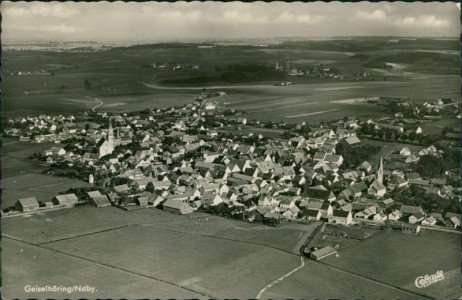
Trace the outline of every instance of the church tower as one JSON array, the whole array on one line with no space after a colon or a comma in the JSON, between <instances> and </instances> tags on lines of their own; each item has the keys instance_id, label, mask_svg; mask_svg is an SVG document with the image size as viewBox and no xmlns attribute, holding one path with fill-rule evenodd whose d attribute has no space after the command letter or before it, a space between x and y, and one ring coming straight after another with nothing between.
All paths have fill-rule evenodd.
<instances>
[{"instance_id":1,"label":"church tower","mask_svg":"<svg viewBox=\"0 0 462 300\"><path fill-rule=\"evenodd\" d=\"M108 138L108 142L110 147L114 148L114 131L112 125L111 118L109 121Z\"/></svg>"},{"instance_id":2,"label":"church tower","mask_svg":"<svg viewBox=\"0 0 462 300\"><path fill-rule=\"evenodd\" d=\"M378 167L377 176L377 182L381 184L383 184L383 171L384 173L383 166L383 160L381 156L380 160L379 169Z\"/></svg>"}]
</instances>

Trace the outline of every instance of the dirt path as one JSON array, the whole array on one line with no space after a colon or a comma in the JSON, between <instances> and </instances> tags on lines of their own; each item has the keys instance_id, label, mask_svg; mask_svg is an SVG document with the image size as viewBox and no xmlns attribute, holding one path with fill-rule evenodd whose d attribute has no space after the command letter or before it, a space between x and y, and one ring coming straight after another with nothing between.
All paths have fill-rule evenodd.
<instances>
[{"instance_id":1,"label":"dirt path","mask_svg":"<svg viewBox=\"0 0 462 300\"><path fill-rule=\"evenodd\" d=\"M96 109L104 104L102 100L101 102L101 99L97 98L95 98L95 102L96 101L99 103L93 107L92 109L93 113Z\"/></svg>"},{"instance_id":2,"label":"dirt path","mask_svg":"<svg viewBox=\"0 0 462 300\"><path fill-rule=\"evenodd\" d=\"M281 277L276 280L272 282L266 286L257 294L256 299L260 299L264 292L266 292L266 290L270 288L274 285L280 282L281 282L288 277L305 266L305 260L303 256L300 256L301 264L301 265L297 267Z\"/></svg>"}]
</instances>

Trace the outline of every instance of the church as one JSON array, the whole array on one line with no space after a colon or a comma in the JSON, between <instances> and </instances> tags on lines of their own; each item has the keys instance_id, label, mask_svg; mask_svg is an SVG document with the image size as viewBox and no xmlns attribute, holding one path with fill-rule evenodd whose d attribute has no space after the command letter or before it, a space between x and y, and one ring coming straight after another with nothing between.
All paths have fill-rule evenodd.
<instances>
[{"instance_id":1,"label":"church","mask_svg":"<svg viewBox=\"0 0 462 300\"><path fill-rule=\"evenodd\" d=\"M97 146L99 150L99 158L112 153L113 152L115 147L114 136L114 131L112 125L111 120L109 120L109 126L108 133L106 137L107 138L103 138L98 142Z\"/></svg>"}]
</instances>

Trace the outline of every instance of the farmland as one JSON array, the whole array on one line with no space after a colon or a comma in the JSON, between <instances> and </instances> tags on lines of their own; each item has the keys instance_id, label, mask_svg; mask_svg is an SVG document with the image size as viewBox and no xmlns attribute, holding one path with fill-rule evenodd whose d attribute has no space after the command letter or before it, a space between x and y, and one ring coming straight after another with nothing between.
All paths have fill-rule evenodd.
<instances>
[{"instance_id":1,"label":"farmland","mask_svg":"<svg viewBox=\"0 0 462 300\"><path fill-rule=\"evenodd\" d=\"M460 256L460 235L456 234L437 232L428 230L419 236L408 235L387 231L383 232L369 239L348 248L342 252L339 258L329 257L324 261L330 265L345 270L395 286L422 293L441 299L448 299L460 296L460 287L455 282L452 286L447 282L443 281L426 288L417 289L414 284L415 279L419 276L429 275L441 270L448 273L447 281L454 282L454 270L459 270ZM447 289L448 285L452 288Z\"/></svg>"},{"instance_id":2,"label":"farmland","mask_svg":"<svg viewBox=\"0 0 462 300\"><path fill-rule=\"evenodd\" d=\"M2 198L2 207L6 207L13 206L16 200L20 198L31 197L35 196L39 201L48 202L55 196L62 192L74 187L78 187L89 186L89 184L85 182L77 180L38 174L25 174L22 175L6 178L1 181L4 186Z\"/></svg>"},{"instance_id":3,"label":"farmland","mask_svg":"<svg viewBox=\"0 0 462 300\"><path fill-rule=\"evenodd\" d=\"M97 104L95 98L101 99L104 103L99 109L107 111L124 112L157 107L165 107L184 104L201 94L203 87L210 91L225 91L229 96L222 99L229 107L248 111L248 118L252 119L293 122L305 121L316 122L322 120L349 116L372 117L384 114L376 105L335 103L330 101L361 97L385 96L408 97L412 89L413 99L434 99L444 97L459 99L457 68L451 68L452 64L458 65L457 43L452 41L435 43L430 40L415 40L414 45L396 44L391 48L387 40L352 39L341 49L334 43L327 41L276 44L265 47L221 45L210 49L199 49L196 44L163 44L113 48L107 51L85 52L24 51L6 50L4 54L4 95L8 100L4 102L4 112L6 116L47 113L67 113L88 110ZM290 86L273 86L274 80L260 80L241 82L210 82L197 85L164 85L163 81L212 76L217 78L231 66L253 64L272 68L277 60L291 61L291 65L298 68L322 64L325 68L338 68L343 75L364 72L370 73L374 80L359 81L325 80L293 76L287 76L286 80L294 83ZM387 69L386 81L382 70L365 68L358 54L371 60L378 59L399 65L397 69ZM174 64L193 64L201 67L197 69L172 70ZM436 44L446 48L447 52L436 55L433 51ZM418 56L408 55L416 46L429 52L420 52ZM156 63L168 63L170 68L156 69L151 66ZM26 75L37 70L44 70L51 75ZM441 73L442 65L447 66L447 72ZM90 86L84 86L84 81L88 81Z\"/></svg>"},{"instance_id":4,"label":"farmland","mask_svg":"<svg viewBox=\"0 0 462 300\"><path fill-rule=\"evenodd\" d=\"M38 284L91 284L99 290L93 297L109 297L114 293L141 298L154 293L160 297L229 297L246 298L255 296L261 289L299 265L300 261L295 249L313 229L312 226L290 224L276 228L196 213L190 216L182 216L169 213L154 208L126 212L113 207L99 208L85 206L72 209L65 209L24 217L15 217L2 219L3 243L4 254L18 262L4 266L3 273L10 294L20 295L23 291L23 286L31 281ZM450 247L459 239L458 235L427 231L421 236L416 237L393 232L382 232L366 240L356 242L341 250L339 257L330 257L325 260L327 264L305 260L305 266L279 283L273 285L263 293L262 298L299 298L356 297L389 298L416 299L420 297L413 292L444 297L453 296L455 291L448 288L457 278L453 270L458 258L457 247ZM412 287L414 278L438 269L444 270L449 282L444 281L423 291ZM64 276L63 265L72 267L76 271ZM407 271L397 274L394 270L399 266ZM442 257L436 264L434 258L436 252ZM382 253L380 257L371 257L371 253ZM120 284L123 277L129 284ZM441 246L425 247L430 244ZM383 272L376 272L378 267Z\"/></svg>"},{"instance_id":5,"label":"farmland","mask_svg":"<svg viewBox=\"0 0 462 300\"><path fill-rule=\"evenodd\" d=\"M25 285L37 286L53 285L69 287L76 285L88 285L98 290L92 294L81 292L72 293L72 298L79 299L90 299L94 298L115 299L123 295L129 295L133 298L139 299L147 296L166 299L174 295L179 298L198 298L199 294L164 283L148 277L98 264L87 260L27 244L23 242L2 238L2 257L8 257L8 263L2 263L2 296L7 299L51 298L44 293L25 293ZM52 294L52 298L59 299L69 298L70 294L62 292Z\"/></svg>"}]
</instances>

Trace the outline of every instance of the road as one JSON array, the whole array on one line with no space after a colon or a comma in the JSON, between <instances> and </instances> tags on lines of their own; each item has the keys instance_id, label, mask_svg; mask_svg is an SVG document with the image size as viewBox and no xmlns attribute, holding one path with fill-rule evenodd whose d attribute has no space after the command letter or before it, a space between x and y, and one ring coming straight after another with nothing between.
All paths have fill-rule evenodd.
<instances>
[{"instance_id":1,"label":"road","mask_svg":"<svg viewBox=\"0 0 462 300\"><path fill-rule=\"evenodd\" d=\"M96 109L104 104L102 100L98 98L95 98L95 102L96 101L99 103L93 107L92 109L93 113Z\"/></svg>"},{"instance_id":2,"label":"road","mask_svg":"<svg viewBox=\"0 0 462 300\"><path fill-rule=\"evenodd\" d=\"M256 299L260 299L264 292L266 292L266 290L270 288L274 285L280 282L281 282L288 277L305 266L305 259L302 255L301 257L300 255L301 265L292 270L286 274L277 279L266 286L257 294Z\"/></svg>"}]
</instances>

